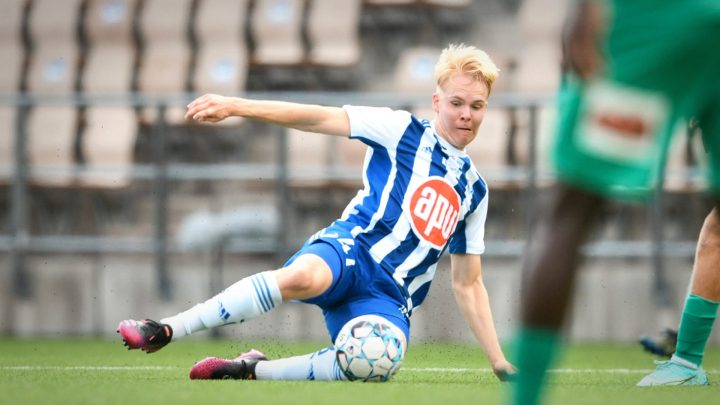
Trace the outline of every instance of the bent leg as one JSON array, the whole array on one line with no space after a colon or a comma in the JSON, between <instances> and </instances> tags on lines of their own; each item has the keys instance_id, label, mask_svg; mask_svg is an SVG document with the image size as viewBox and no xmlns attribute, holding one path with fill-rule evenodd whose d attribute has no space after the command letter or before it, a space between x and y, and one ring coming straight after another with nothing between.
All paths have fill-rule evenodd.
<instances>
[{"instance_id":1,"label":"bent leg","mask_svg":"<svg viewBox=\"0 0 720 405\"><path fill-rule=\"evenodd\" d=\"M208 300L174 316L162 319L161 323L170 325L174 332L174 337L179 337L199 331L232 323L240 323L257 317L271 310L284 301L281 294L274 272L266 271L242 279Z\"/></svg>"},{"instance_id":2,"label":"bent leg","mask_svg":"<svg viewBox=\"0 0 720 405\"><path fill-rule=\"evenodd\" d=\"M171 325L175 338L203 330L231 323L240 323L257 317L273 309L284 301L310 298L321 294L332 284L333 274L326 260L332 260L332 254L323 255L322 244L312 244L304 248L284 267L278 270L267 271L244 278L208 300L174 316L162 319L161 323Z\"/></svg>"}]
</instances>

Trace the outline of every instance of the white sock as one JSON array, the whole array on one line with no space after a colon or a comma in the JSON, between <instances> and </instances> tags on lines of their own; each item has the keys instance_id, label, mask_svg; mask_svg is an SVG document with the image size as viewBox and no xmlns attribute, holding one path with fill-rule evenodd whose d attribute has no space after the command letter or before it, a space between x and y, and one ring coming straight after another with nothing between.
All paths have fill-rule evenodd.
<instances>
[{"instance_id":1,"label":"white sock","mask_svg":"<svg viewBox=\"0 0 720 405\"><path fill-rule=\"evenodd\" d=\"M319 380L330 381L347 380L347 378L340 369L336 361L336 350L333 346L310 354L275 360L262 361L257 364L255 371L258 380Z\"/></svg>"},{"instance_id":2,"label":"white sock","mask_svg":"<svg viewBox=\"0 0 720 405\"><path fill-rule=\"evenodd\" d=\"M273 272L263 272L242 279L208 300L172 317L161 319L159 322L169 324L173 329L173 339L199 331L231 323L240 323L257 317L267 312L282 303L282 297Z\"/></svg>"}]
</instances>

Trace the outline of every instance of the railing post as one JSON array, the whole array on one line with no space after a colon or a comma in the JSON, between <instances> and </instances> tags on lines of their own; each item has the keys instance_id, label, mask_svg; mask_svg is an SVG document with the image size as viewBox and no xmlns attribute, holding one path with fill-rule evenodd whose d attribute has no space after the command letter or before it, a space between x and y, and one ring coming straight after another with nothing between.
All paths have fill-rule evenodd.
<instances>
[{"instance_id":1,"label":"railing post","mask_svg":"<svg viewBox=\"0 0 720 405\"><path fill-rule=\"evenodd\" d=\"M529 117L528 159L526 171L527 175L527 180L525 200L526 204L525 221L527 232L527 241L529 242L533 232L535 223L535 213L537 197L537 183L538 179L537 156L537 139L538 135L537 112L537 104L533 103L528 107Z\"/></svg>"},{"instance_id":2,"label":"railing post","mask_svg":"<svg viewBox=\"0 0 720 405\"><path fill-rule=\"evenodd\" d=\"M649 219L652 238L651 243L651 254L653 270L653 288L655 295L655 303L658 308L670 308L672 305L668 283L665 271L664 260L664 217L663 213L664 193L663 181L661 180L657 186L656 192L650 207Z\"/></svg>"},{"instance_id":3,"label":"railing post","mask_svg":"<svg viewBox=\"0 0 720 405\"><path fill-rule=\"evenodd\" d=\"M29 242L29 234L27 220L28 216L27 212L28 200L27 196L28 170L26 123L30 106L24 102L18 106L16 113L15 138L15 168L13 176L11 202L11 215L13 248L11 252L13 290L17 298L28 299L32 296L31 280L26 268L26 255Z\"/></svg>"},{"instance_id":4,"label":"railing post","mask_svg":"<svg viewBox=\"0 0 720 405\"><path fill-rule=\"evenodd\" d=\"M287 130L280 126L273 126L276 130L277 146L277 157L278 161L277 170L277 175L275 180L278 212L279 217L277 233L277 247L276 254L277 260L281 265L287 259L288 253L288 243L289 239L288 230L290 218L288 159L288 147Z\"/></svg>"},{"instance_id":5,"label":"railing post","mask_svg":"<svg viewBox=\"0 0 720 405\"><path fill-rule=\"evenodd\" d=\"M167 135L167 129L165 121L166 111L166 105L162 101L157 107L157 116L153 134L153 139L156 171L155 178L155 258L157 277L157 281L161 299L168 301L170 300L172 291L167 270L167 245L168 241L167 234L168 198L168 180L166 151Z\"/></svg>"}]
</instances>

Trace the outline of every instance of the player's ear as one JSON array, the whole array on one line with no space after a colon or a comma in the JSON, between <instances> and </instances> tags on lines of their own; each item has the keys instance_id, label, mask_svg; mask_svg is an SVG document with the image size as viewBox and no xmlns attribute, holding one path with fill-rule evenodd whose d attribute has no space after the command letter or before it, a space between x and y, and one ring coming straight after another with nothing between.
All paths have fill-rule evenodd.
<instances>
[{"instance_id":1,"label":"player's ear","mask_svg":"<svg viewBox=\"0 0 720 405\"><path fill-rule=\"evenodd\" d=\"M440 96L438 92L434 92L432 96L432 102L433 110L436 114L439 113L439 110Z\"/></svg>"}]
</instances>

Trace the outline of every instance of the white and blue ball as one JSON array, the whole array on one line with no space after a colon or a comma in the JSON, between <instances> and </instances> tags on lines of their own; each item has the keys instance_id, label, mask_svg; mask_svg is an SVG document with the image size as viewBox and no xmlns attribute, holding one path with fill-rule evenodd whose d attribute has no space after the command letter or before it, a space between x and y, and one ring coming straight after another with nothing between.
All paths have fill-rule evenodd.
<instances>
[{"instance_id":1,"label":"white and blue ball","mask_svg":"<svg viewBox=\"0 0 720 405\"><path fill-rule=\"evenodd\" d=\"M339 366L350 381L387 381L397 372L401 365L404 354L403 341L396 327L392 326L382 318L375 316L371 317L359 317L345 325L336 339L337 359Z\"/></svg>"}]
</instances>

